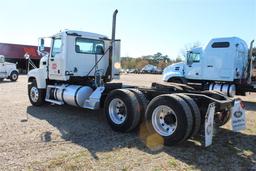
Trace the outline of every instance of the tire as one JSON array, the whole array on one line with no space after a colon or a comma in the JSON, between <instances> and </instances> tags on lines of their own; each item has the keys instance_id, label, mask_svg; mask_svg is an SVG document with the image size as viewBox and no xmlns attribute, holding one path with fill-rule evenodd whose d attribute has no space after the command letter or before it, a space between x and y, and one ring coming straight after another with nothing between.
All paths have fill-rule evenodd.
<instances>
[{"instance_id":1,"label":"tire","mask_svg":"<svg viewBox=\"0 0 256 171\"><path fill-rule=\"evenodd\" d=\"M4 79L5 78L0 78L0 82L2 82Z\"/></svg>"},{"instance_id":2,"label":"tire","mask_svg":"<svg viewBox=\"0 0 256 171\"><path fill-rule=\"evenodd\" d=\"M216 127L220 127L224 125L230 120L231 116L231 111L227 110L223 110L225 111L217 112L215 114L214 119L214 123Z\"/></svg>"},{"instance_id":3,"label":"tire","mask_svg":"<svg viewBox=\"0 0 256 171\"><path fill-rule=\"evenodd\" d=\"M188 104L181 98L176 95L172 94L173 95L166 94L165 95L161 95L154 98L149 104L146 111L145 117L146 123L149 133L156 134L160 135L163 139L165 145L174 145L182 142L186 140L189 136L191 132L193 123L193 118L192 113ZM169 112L165 112L166 115L162 119L162 124L161 121L161 115L167 108ZM174 128L169 132L170 123L169 125L168 122L173 122ZM159 119L160 120L155 119L159 113L160 114ZM162 129L161 130L161 125L163 126ZM163 127L167 127L166 129L164 128ZM155 126L158 125L160 126Z\"/></svg>"},{"instance_id":4,"label":"tire","mask_svg":"<svg viewBox=\"0 0 256 171\"><path fill-rule=\"evenodd\" d=\"M197 104L196 103L192 98L184 94L177 94L177 96L181 97L189 106L191 110L193 118L193 122L192 129L191 133L189 137L193 137L197 135L198 134L201 127L201 123L202 119L201 118L201 114Z\"/></svg>"},{"instance_id":5,"label":"tire","mask_svg":"<svg viewBox=\"0 0 256 171\"><path fill-rule=\"evenodd\" d=\"M45 102L45 93L46 95L45 91L46 93L45 89L38 89L37 85L36 80L34 80L29 84L28 85L28 94L30 102L33 106L40 106L44 104Z\"/></svg>"},{"instance_id":6,"label":"tire","mask_svg":"<svg viewBox=\"0 0 256 171\"><path fill-rule=\"evenodd\" d=\"M129 132L136 128L139 124L141 116L139 104L135 94L127 89L117 89L110 92L105 101L104 111L105 111L107 121L112 129L117 132Z\"/></svg>"},{"instance_id":7,"label":"tire","mask_svg":"<svg viewBox=\"0 0 256 171\"><path fill-rule=\"evenodd\" d=\"M134 93L139 103L139 108L140 114L141 116L140 121L142 120L144 115L145 115L146 109L149 102L149 101L145 96L140 90L133 88L135 89L129 89L130 91Z\"/></svg>"},{"instance_id":8,"label":"tire","mask_svg":"<svg viewBox=\"0 0 256 171\"><path fill-rule=\"evenodd\" d=\"M17 71L12 71L10 75L10 80L13 81L17 81L19 75Z\"/></svg>"}]
</instances>

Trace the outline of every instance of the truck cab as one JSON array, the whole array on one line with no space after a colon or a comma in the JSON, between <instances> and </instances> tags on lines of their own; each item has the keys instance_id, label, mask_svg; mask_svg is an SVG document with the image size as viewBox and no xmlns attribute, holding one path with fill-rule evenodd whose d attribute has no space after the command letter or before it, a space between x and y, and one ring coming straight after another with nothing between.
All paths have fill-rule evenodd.
<instances>
[{"instance_id":1,"label":"truck cab","mask_svg":"<svg viewBox=\"0 0 256 171\"><path fill-rule=\"evenodd\" d=\"M4 79L10 79L12 81L16 81L18 78L18 71L16 67L16 64L10 63L5 61L5 57L2 55L0 55L0 81L2 81Z\"/></svg>"},{"instance_id":2,"label":"truck cab","mask_svg":"<svg viewBox=\"0 0 256 171\"><path fill-rule=\"evenodd\" d=\"M106 36L94 33L70 30L66 30L50 37L51 41L51 49L49 54L46 53L44 57L40 60L40 68L31 70L28 74L30 79L35 78L37 81L37 86L40 88L46 88L46 80L56 81L75 82L76 85L84 81L84 77L88 80L93 80L95 77L95 75L99 75L105 80L119 79L120 69L120 40L115 40L111 46L111 40ZM44 52L44 39L40 37L39 46L39 51ZM110 69L110 60L112 64ZM109 57L111 53L111 61Z\"/></svg>"},{"instance_id":3,"label":"truck cab","mask_svg":"<svg viewBox=\"0 0 256 171\"><path fill-rule=\"evenodd\" d=\"M166 69L164 76L164 81L170 81L173 77L184 78L188 80L195 81L215 81L230 82L239 81L246 78L246 71L248 63L248 47L246 43L242 39L235 37L228 38L220 38L212 39L205 48L195 48L188 51L186 57L185 62L183 62L184 69L183 73L175 67L169 67L169 69Z\"/></svg>"}]
</instances>

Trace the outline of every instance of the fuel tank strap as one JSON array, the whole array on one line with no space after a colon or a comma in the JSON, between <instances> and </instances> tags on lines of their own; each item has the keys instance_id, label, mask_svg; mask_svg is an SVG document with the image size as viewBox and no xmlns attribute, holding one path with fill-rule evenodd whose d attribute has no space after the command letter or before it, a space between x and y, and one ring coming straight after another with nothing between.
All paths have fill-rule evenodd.
<instances>
[{"instance_id":1,"label":"fuel tank strap","mask_svg":"<svg viewBox=\"0 0 256 171\"><path fill-rule=\"evenodd\" d=\"M74 97L75 104L79 107L82 107L78 104L77 99L77 95L79 91L82 87L81 85L76 91Z\"/></svg>"},{"instance_id":2,"label":"fuel tank strap","mask_svg":"<svg viewBox=\"0 0 256 171\"><path fill-rule=\"evenodd\" d=\"M65 101L64 96L65 87L66 88L70 86L71 85L66 85L61 94L61 97L64 103L67 104Z\"/></svg>"}]
</instances>

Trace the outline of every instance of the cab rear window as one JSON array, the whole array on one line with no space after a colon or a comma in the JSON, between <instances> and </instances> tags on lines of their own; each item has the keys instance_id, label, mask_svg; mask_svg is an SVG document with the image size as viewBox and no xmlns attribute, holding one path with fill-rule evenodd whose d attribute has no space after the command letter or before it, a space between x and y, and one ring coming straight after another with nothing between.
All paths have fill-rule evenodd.
<instances>
[{"instance_id":1,"label":"cab rear window","mask_svg":"<svg viewBox=\"0 0 256 171\"><path fill-rule=\"evenodd\" d=\"M94 54L104 54L104 42L102 40L98 40L82 38L77 38L76 40L75 49L76 53Z\"/></svg>"}]
</instances>

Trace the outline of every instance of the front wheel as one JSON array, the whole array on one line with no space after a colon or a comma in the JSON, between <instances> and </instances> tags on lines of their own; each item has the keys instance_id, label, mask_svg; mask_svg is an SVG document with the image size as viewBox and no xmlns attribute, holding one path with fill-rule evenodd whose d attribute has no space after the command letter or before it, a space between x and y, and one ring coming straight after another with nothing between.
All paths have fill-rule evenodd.
<instances>
[{"instance_id":1,"label":"front wheel","mask_svg":"<svg viewBox=\"0 0 256 171\"><path fill-rule=\"evenodd\" d=\"M13 71L10 76L10 80L13 81L17 81L19 75L17 71Z\"/></svg>"},{"instance_id":2,"label":"front wheel","mask_svg":"<svg viewBox=\"0 0 256 171\"><path fill-rule=\"evenodd\" d=\"M43 105L45 101L44 102L45 96L45 90L43 89L39 89L37 86L36 80L33 80L28 86L28 93L29 99L31 104L35 106L39 106Z\"/></svg>"}]
</instances>

